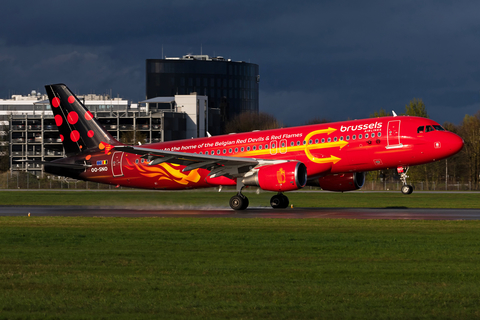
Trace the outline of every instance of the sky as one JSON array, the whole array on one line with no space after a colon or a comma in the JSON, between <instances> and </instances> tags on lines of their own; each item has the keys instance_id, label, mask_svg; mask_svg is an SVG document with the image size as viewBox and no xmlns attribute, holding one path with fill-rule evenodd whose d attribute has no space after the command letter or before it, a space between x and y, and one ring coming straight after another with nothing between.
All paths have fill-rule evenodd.
<instances>
[{"instance_id":1,"label":"sky","mask_svg":"<svg viewBox=\"0 0 480 320\"><path fill-rule=\"evenodd\" d=\"M473 115L480 110L480 1L386 1L366 0L362 1L218 0L131 1L119 0L45 1L17 0L1 4L0 17L0 99L7 99L13 94L27 94L34 90L45 93L44 84L65 83L77 94L108 93L136 102L145 99L145 60L166 57L178 57L188 54L205 54L258 64L260 71L260 111L272 114L286 126L301 125L315 117L336 121L365 118L381 109L402 113L413 98L422 99L431 118L442 124L447 121L459 125L466 114Z\"/></svg>"}]
</instances>

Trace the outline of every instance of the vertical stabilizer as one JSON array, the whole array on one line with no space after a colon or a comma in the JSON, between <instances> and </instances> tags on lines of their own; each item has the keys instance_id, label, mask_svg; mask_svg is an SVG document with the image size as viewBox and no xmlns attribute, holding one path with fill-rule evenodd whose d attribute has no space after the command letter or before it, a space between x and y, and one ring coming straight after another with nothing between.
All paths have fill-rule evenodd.
<instances>
[{"instance_id":1,"label":"vertical stabilizer","mask_svg":"<svg viewBox=\"0 0 480 320\"><path fill-rule=\"evenodd\" d=\"M55 122L59 130L60 136L67 156L73 155L87 151L91 152L100 150L121 144L112 137L101 125L94 117L93 115L68 88L63 84L45 85L54 116Z\"/></svg>"}]
</instances>

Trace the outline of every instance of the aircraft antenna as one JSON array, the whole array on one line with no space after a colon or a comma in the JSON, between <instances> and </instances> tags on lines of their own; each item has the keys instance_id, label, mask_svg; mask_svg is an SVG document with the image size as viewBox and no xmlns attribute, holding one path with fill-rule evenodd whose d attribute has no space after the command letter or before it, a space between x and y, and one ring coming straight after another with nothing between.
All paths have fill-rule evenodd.
<instances>
[{"instance_id":1,"label":"aircraft antenna","mask_svg":"<svg viewBox=\"0 0 480 320\"><path fill-rule=\"evenodd\" d=\"M393 109L392 112L392 113L394 117L397 117L397 115Z\"/></svg>"}]
</instances>

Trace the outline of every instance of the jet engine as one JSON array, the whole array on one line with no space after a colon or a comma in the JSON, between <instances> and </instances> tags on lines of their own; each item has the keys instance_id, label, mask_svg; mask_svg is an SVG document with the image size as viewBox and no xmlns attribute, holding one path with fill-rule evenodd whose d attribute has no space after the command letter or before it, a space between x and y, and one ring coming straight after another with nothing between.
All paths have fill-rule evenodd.
<instances>
[{"instance_id":1,"label":"jet engine","mask_svg":"<svg viewBox=\"0 0 480 320\"><path fill-rule=\"evenodd\" d=\"M332 191L350 191L359 189L364 186L365 180L365 172L360 172L358 173L332 174L325 176L315 180L311 180L306 183L310 186L320 186L323 190Z\"/></svg>"},{"instance_id":2,"label":"jet engine","mask_svg":"<svg viewBox=\"0 0 480 320\"><path fill-rule=\"evenodd\" d=\"M264 190L280 192L295 190L302 188L306 185L307 179L307 171L306 167L303 163L294 161L262 166L254 170L254 174L246 177L241 181L247 186L258 186Z\"/></svg>"}]
</instances>

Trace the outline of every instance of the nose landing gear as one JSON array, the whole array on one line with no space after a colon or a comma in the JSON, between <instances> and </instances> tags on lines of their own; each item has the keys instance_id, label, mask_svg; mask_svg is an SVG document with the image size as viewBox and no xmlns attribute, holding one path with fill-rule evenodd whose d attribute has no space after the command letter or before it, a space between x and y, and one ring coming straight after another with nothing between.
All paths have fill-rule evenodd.
<instances>
[{"instance_id":1,"label":"nose landing gear","mask_svg":"<svg viewBox=\"0 0 480 320\"><path fill-rule=\"evenodd\" d=\"M411 194L413 191L413 186L407 184L406 180L408 177L408 175L406 174L408 171L409 167L399 167L398 166L397 171L400 175L400 179L403 184L401 188L401 192L404 194Z\"/></svg>"}]
</instances>

